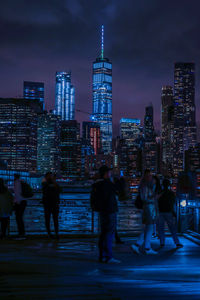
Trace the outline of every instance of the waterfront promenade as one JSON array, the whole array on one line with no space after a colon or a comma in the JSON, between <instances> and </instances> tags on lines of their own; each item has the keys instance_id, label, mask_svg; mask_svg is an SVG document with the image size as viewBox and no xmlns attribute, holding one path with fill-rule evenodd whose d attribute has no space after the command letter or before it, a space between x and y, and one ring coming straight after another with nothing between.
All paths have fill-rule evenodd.
<instances>
[{"instance_id":1,"label":"waterfront promenade","mask_svg":"<svg viewBox=\"0 0 200 300\"><path fill-rule=\"evenodd\" d=\"M185 245L183 249L175 250L170 238L167 239L167 246L156 256L135 255L130 248L134 238L124 238L126 244L114 246L115 256L123 262L119 265L98 264L97 259L97 254L96 239L90 238L74 238L61 237L60 241L50 240L46 238L32 237L23 241L8 240L0 242L0 299L28 300L57 299L71 299L104 300L111 299L115 300L172 299L190 300L195 299L200 299L200 246L181 236L181 242ZM153 245L154 249L159 246L158 242L155 238Z\"/></svg>"}]
</instances>

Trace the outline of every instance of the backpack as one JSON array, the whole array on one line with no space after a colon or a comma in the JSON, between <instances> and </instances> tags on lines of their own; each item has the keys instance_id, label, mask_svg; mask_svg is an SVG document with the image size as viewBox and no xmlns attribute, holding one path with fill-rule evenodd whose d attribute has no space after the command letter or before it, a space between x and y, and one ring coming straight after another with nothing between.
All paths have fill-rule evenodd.
<instances>
[{"instance_id":1,"label":"backpack","mask_svg":"<svg viewBox=\"0 0 200 300\"><path fill-rule=\"evenodd\" d=\"M90 197L90 201L91 209L96 212L100 212L101 210L101 203L102 199L100 191L101 182L100 181L95 183L92 186L91 194Z\"/></svg>"},{"instance_id":2,"label":"backpack","mask_svg":"<svg viewBox=\"0 0 200 300\"><path fill-rule=\"evenodd\" d=\"M30 185L26 182L25 181L21 181L21 188L22 192L21 196L24 198L29 198L33 197L34 194L32 189Z\"/></svg>"},{"instance_id":3,"label":"backpack","mask_svg":"<svg viewBox=\"0 0 200 300\"><path fill-rule=\"evenodd\" d=\"M143 202L141 198L140 194L139 192L136 198L135 203L134 203L136 208L139 209L143 209Z\"/></svg>"}]
</instances>

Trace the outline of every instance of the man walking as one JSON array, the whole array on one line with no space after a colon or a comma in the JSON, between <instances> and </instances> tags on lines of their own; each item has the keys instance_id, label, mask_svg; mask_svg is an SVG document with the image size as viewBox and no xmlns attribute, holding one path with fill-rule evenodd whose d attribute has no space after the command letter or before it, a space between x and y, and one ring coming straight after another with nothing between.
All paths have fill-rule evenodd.
<instances>
[{"instance_id":1,"label":"man walking","mask_svg":"<svg viewBox=\"0 0 200 300\"><path fill-rule=\"evenodd\" d=\"M158 201L159 213L159 230L160 246L163 247L165 246L165 223L167 223L169 229L172 235L173 240L177 248L180 248L184 246L181 244L177 235L177 230L176 215L174 211L175 199L175 194L170 189L170 182L168 179L164 179L163 182L163 191Z\"/></svg>"},{"instance_id":2,"label":"man walking","mask_svg":"<svg viewBox=\"0 0 200 300\"><path fill-rule=\"evenodd\" d=\"M91 205L93 210L99 212L100 229L99 244L98 242L99 250L99 261L107 263L120 263L120 261L113 258L112 249L112 241L115 234L116 228L116 219L117 215L118 207L116 196L116 189L114 185L111 180L111 169L104 165L99 170L100 179L95 183L94 183L92 187L91 198Z\"/></svg>"}]
</instances>

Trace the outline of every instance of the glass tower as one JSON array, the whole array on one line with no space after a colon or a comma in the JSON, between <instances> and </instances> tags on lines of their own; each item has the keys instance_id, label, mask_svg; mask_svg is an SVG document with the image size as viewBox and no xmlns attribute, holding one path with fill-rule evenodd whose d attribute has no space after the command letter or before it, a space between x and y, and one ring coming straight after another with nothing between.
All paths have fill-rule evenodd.
<instances>
[{"instance_id":1,"label":"glass tower","mask_svg":"<svg viewBox=\"0 0 200 300\"><path fill-rule=\"evenodd\" d=\"M72 84L71 83L71 73L69 72L56 72L56 86L55 107L55 114L60 116L61 120L66 121L75 119L75 90Z\"/></svg>"},{"instance_id":2,"label":"glass tower","mask_svg":"<svg viewBox=\"0 0 200 300\"><path fill-rule=\"evenodd\" d=\"M101 137L101 141L102 151L106 154L112 152L112 64L109 59L104 57L104 26L102 26L102 32L101 30L102 35L101 42L101 55L97 58L93 64L93 114L92 119L100 125Z\"/></svg>"}]
</instances>

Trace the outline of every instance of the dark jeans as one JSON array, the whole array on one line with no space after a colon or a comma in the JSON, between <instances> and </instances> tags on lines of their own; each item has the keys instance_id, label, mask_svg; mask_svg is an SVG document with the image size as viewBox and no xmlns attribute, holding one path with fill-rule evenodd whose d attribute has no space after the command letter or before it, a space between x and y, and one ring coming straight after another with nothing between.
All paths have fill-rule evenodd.
<instances>
[{"instance_id":1,"label":"dark jeans","mask_svg":"<svg viewBox=\"0 0 200 300\"><path fill-rule=\"evenodd\" d=\"M8 227L9 221L9 217L2 217L1 219L0 217L1 227L1 236L4 237L6 236L6 232Z\"/></svg>"},{"instance_id":2,"label":"dark jeans","mask_svg":"<svg viewBox=\"0 0 200 300\"><path fill-rule=\"evenodd\" d=\"M177 233L177 227L176 218L171 214L173 213L160 213L159 216L159 230L160 244L163 245L165 244L165 223L167 223L169 230L170 231L175 244L177 245L181 243L180 242Z\"/></svg>"},{"instance_id":3,"label":"dark jeans","mask_svg":"<svg viewBox=\"0 0 200 300\"><path fill-rule=\"evenodd\" d=\"M49 235L51 233L50 224L51 215L53 216L54 226L55 232L57 236L58 234L58 222L59 210L59 206L52 206L44 205L45 219L45 220L46 229Z\"/></svg>"},{"instance_id":4,"label":"dark jeans","mask_svg":"<svg viewBox=\"0 0 200 300\"><path fill-rule=\"evenodd\" d=\"M17 202L15 205L15 211L16 219L18 230L19 235L23 235L25 234L25 230L23 218L24 212L27 205L27 204L26 200L22 200L19 204Z\"/></svg>"},{"instance_id":5,"label":"dark jeans","mask_svg":"<svg viewBox=\"0 0 200 300\"><path fill-rule=\"evenodd\" d=\"M99 258L100 260L104 259L108 260L112 258L112 242L116 229L116 213L112 213L110 214L101 212L100 214L99 212L100 226L99 246Z\"/></svg>"}]
</instances>

